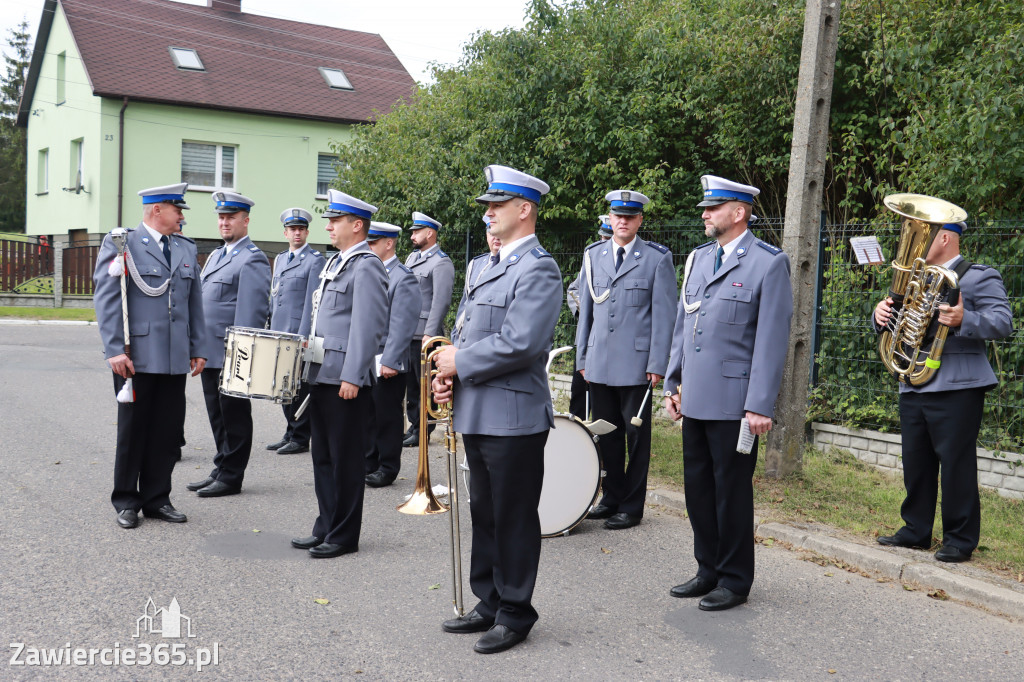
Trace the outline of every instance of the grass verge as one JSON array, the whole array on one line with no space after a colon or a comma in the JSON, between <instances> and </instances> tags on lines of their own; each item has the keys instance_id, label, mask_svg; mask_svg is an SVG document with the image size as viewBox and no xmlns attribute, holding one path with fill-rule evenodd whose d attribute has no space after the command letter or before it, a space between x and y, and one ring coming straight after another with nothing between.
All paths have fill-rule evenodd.
<instances>
[{"instance_id":1,"label":"grass verge","mask_svg":"<svg viewBox=\"0 0 1024 682\"><path fill-rule=\"evenodd\" d=\"M56 308L21 306L0 306L0 318L12 319L49 320L95 321L95 311L91 308Z\"/></svg>"},{"instance_id":2,"label":"grass verge","mask_svg":"<svg viewBox=\"0 0 1024 682\"><path fill-rule=\"evenodd\" d=\"M895 532L902 524L899 513L904 496L902 477L878 470L858 460L847 452L835 449L825 453L810 447L805 450L802 473L782 480L764 477L763 444L754 479L755 505L762 521L818 523L838 528L868 540ZM973 556L976 563L1024 583L1024 501L1003 497L984 488L981 492L981 543ZM650 472L653 483L679 489L684 485L680 430L660 420L652 424L652 456ZM941 517L937 512L933 533L936 550L942 537Z\"/></svg>"}]
</instances>

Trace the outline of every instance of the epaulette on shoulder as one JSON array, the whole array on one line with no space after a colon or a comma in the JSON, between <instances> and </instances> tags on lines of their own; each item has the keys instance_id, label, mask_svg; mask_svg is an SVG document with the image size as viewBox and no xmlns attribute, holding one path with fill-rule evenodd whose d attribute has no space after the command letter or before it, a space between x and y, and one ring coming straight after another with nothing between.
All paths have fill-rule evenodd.
<instances>
[{"instance_id":1,"label":"epaulette on shoulder","mask_svg":"<svg viewBox=\"0 0 1024 682\"><path fill-rule=\"evenodd\" d=\"M605 244L605 240L600 240L596 242L594 242L585 247L585 251L589 250L600 245Z\"/></svg>"},{"instance_id":2,"label":"epaulette on shoulder","mask_svg":"<svg viewBox=\"0 0 1024 682\"><path fill-rule=\"evenodd\" d=\"M176 235L176 238L184 240L190 243L195 244L194 240L180 233Z\"/></svg>"},{"instance_id":3,"label":"epaulette on shoulder","mask_svg":"<svg viewBox=\"0 0 1024 682\"><path fill-rule=\"evenodd\" d=\"M537 258L551 257L551 254L542 247L539 246L532 249L530 253L531 253Z\"/></svg>"},{"instance_id":4,"label":"epaulette on shoulder","mask_svg":"<svg viewBox=\"0 0 1024 682\"><path fill-rule=\"evenodd\" d=\"M321 256L322 255L319 251L312 249L311 250L311 255L317 256Z\"/></svg>"},{"instance_id":5,"label":"epaulette on shoulder","mask_svg":"<svg viewBox=\"0 0 1024 682\"><path fill-rule=\"evenodd\" d=\"M756 244L760 247L772 254L773 256L782 253L782 249L778 247L769 244L760 240L756 240Z\"/></svg>"},{"instance_id":6,"label":"epaulette on shoulder","mask_svg":"<svg viewBox=\"0 0 1024 682\"><path fill-rule=\"evenodd\" d=\"M711 240L709 241L704 243L698 246L695 250L698 250L709 246L717 242L715 241L717 240Z\"/></svg>"},{"instance_id":7,"label":"epaulette on shoulder","mask_svg":"<svg viewBox=\"0 0 1024 682\"><path fill-rule=\"evenodd\" d=\"M974 263L971 265L971 269L975 269L984 270L989 269L993 266L982 264Z\"/></svg>"},{"instance_id":8,"label":"epaulette on shoulder","mask_svg":"<svg viewBox=\"0 0 1024 682\"><path fill-rule=\"evenodd\" d=\"M400 262L397 264L399 269L404 272L411 275L414 274L410 268L403 263Z\"/></svg>"},{"instance_id":9,"label":"epaulette on shoulder","mask_svg":"<svg viewBox=\"0 0 1024 682\"><path fill-rule=\"evenodd\" d=\"M649 241L648 240L647 245L653 248L663 254L667 253L671 250L669 248L661 244Z\"/></svg>"},{"instance_id":10,"label":"epaulette on shoulder","mask_svg":"<svg viewBox=\"0 0 1024 682\"><path fill-rule=\"evenodd\" d=\"M436 254L443 258L451 258L446 253L439 249Z\"/></svg>"},{"instance_id":11,"label":"epaulette on shoulder","mask_svg":"<svg viewBox=\"0 0 1024 682\"><path fill-rule=\"evenodd\" d=\"M257 245L253 244L250 244L247 248L249 251L254 253L260 251L260 249Z\"/></svg>"}]
</instances>

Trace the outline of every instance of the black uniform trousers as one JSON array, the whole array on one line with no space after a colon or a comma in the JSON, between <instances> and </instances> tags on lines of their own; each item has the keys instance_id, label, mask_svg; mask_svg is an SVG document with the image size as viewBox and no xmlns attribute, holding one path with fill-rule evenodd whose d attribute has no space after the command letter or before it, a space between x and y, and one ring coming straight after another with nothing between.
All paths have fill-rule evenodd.
<instances>
[{"instance_id":1,"label":"black uniform trousers","mask_svg":"<svg viewBox=\"0 0 1024 682\"><path fill-rule=\"evenodd\" d=\"M396 478L400 470L403 435L402 427L403 423L402 400L407 386L407 373L403 372L389 378L379 378L372 388L373 408L367 427L368 437L365 470L367 474L380 470L389 478Z\"/></svg>"},{"instance_id":2,"label":"black uniform trousers","mask_svg":"<svg viewBox=\"0 0 1024 682\"><path fill-rule=\"evenodd\" d=\"M250 457L253 438L253 425L251 413L251 404L249 399L225 395L219 392L221 373L220 367L202 370L201 376L205 402L217 450L214 460L214 467L209 476L232 487L241 487L245 471Z\"/></svg>"},{"instance_id":3,"label":"black uniform trousers","mask_svg":"<svg viewBox=\"0 0 1024 682\"><path fill-rule=\"evenodd\" d=\"M295 443L304 447L308 447L310 439L310 418L308 408L301 416L296 418L295 414L309 393L309 384L301 381L300 385L292 402L281 406L287 423L286 431L283 440Z\"/></svg>"},{"instance_id":4,"label":"black uniform trousers","mask_svg":"<svg viewBox=\"0 0 1024 682\"><path fill-rule=\"evenodd\" d=\"M650 459L651 429L651 396L647 396L641 416L643 423L639 428L631 424L631 419L636 417L648 388L646 384L639 386L612 386L591 382L589 386L592 400L591 407L595 421L602 418L617 427L615 431L599 437L599 444L606 475L602 481L603 496L600 503L616 512L625 513L635 517L643 517ZM628 466L626 460L628 450Z\"/></svg>"},{"instance_id":5,"label":"black uniform trousers","mask_svg":"<svg viewBox=\"0 0 1024 682\"><path fill-rule=\"evenodd\" d=\"M694 553L698 566L697 576L744 596L749 594L754 575L754 512L752 479L756 464L757 438L751 454L738 453L736 449L740 420L703 420L685 417L683 423L684 487L686 507L694 535Z\"/></svg>"},{"instance_id":6,"label":"black uniform trousers","mask_svg":"<svg viewBox=\"0 0 1024 682\"><path fill-rule=\"evenodd\" d=\"M587 406L588 402L587 397L588 385L581 370L576 370L572 376L570 391L569 413L586 422L590 418L587 414Z\"/></svg>"},{"instance_id":7,"label":"black uniform trousers","mask_svg":"<svg viewBox=\"0 0 1024 682\"><path fill-rule=\"evenodd\" d=\"M539 617L531 602L540 561L541 533L538 509L544 474L544 448L549 434L546 430L541 433L521 436L496 436L464 434L463 438L470 470L470 507L472 519L472 539L470 585L473 592L480 600L475 609L480 615L525 636Z\"/></svg>"},{"instance_id":8,"label":"black uniform trousers","mask_svg":"<svg viewBox=\"0 0 1024 682\"><path fill-rule=\"evenodd\" d=\"M419 426L421 363L422 336L416 336L411 343L411 350L410 359L412 367L406 375L407 379L406 404L406 415L410 425L408 432L418 434ZM432 433L435 425L428 425L428 433Z\"/></svg>"},{"instance_id":9,"label":"black uniform trousers","mask_svg":"<svg viewBox=\"0 0 1024 682\"><path fill-rule=\"evenodd\" d=\"M180 442L185 416L185 392L186 374L160 374L136 373L133 378L135 403L118 403L117 440L114 470L114 486L110 501L116 510L156 510L170 503L171 476L180 451ZM121 377L113 373L115 396L126 381Z\"/></svg>"},{"instance_id":10,"label":"black uniform trousers","mask_svg":"<svg viewBox=\"0 0 1024 682\"><path fill-rule=\"evenodd\" d=\"M900 409L902 452L905 485L907 494L900 511L905 525L897 534L901 538L916 544L930 545L941 469L943 545L949 545L968 553L977 547L980 534L980 505L977 468L977 439L983 415L986 388L930 392L900 392Z\"/></svg>"},{"instance_id":11,"label":"black uniform trousers","mask_svg":"<svg viewBox=\"0 0 1024 682\"><path fill-rule=\"evenodd\" d=\"M369 387L361 387L356 398L345 400L339 396L339 384L312 384L309 410L311 414L311 450L314 478L314 486L320 513L313 526L312 534L328 543L343 545L353 549L357 548L360 534L365 485L365 453L370 436L367 427L373 408L373 399Z\"/></svg>"}]
</instances>

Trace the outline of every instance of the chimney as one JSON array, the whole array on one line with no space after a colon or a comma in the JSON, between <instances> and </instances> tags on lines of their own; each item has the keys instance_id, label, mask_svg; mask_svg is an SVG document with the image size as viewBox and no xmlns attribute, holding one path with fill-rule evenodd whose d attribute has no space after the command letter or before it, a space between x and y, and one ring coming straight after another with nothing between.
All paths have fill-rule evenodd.
<instances>
[{"instance_id":1,"label":"chimney","mask_svg":"<svg viewBox=\"0 0 1024 682\"><path fill-rule=\"evenodd\" d=\"M218 10L237 13L241 13L241 0L207 0L207 7Z\"/></svg>"}]
</instances>

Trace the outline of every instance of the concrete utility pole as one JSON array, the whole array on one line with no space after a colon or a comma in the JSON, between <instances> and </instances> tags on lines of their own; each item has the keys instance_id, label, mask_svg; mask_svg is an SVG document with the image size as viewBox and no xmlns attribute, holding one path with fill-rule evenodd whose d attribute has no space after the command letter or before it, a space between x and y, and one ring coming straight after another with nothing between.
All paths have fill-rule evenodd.
<instances>
[{"instance_id":1,"label":"concrete utility pole","mask_svg":"<svg viewBox=\"0 0 1024 682\"><path fill-rule=\"evenodd\" d=\"M795 107L795 114L783 242L782 246L791 259L794 308L789 350L776 411L776 426L768 435L766 469L768 476L783 477L801 470L806 428L806 411L811 364L811 337L813 333L819 226L829 125L830 106L838 39L840 0L807 0L801 57Z\"/></svg>"}]
</instances>

